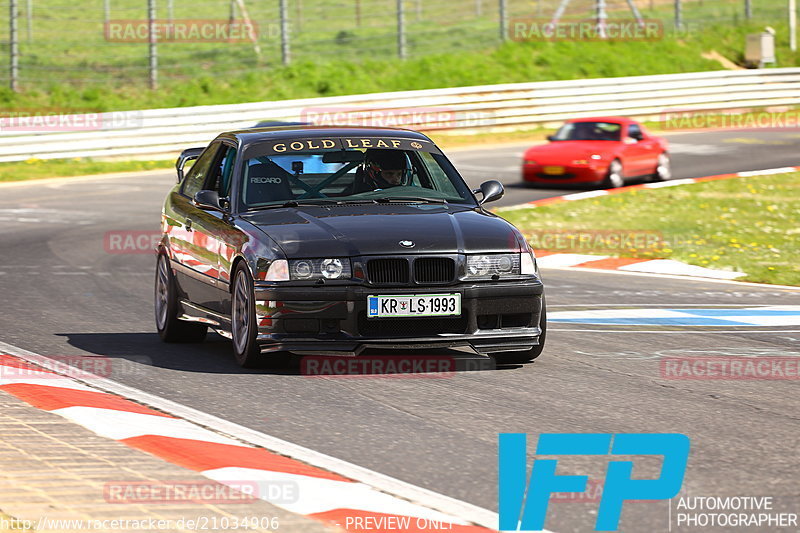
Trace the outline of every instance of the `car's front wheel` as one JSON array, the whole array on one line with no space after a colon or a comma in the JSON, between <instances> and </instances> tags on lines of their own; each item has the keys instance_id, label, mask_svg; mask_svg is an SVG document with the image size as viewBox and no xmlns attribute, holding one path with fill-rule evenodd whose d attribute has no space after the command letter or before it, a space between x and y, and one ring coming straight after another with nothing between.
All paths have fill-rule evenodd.
<instances>
[{"instance_id":1,"label":"car's front wheel","mask_svg":"<svg viewBox=\"0 0 800 533\"><path fill-rule=\"evenodd\" d=\"M527 350L503 352L492 353L491 355L497 364L522 364L530 362L540 356L544 349L546 338L547 321L546 316L546 303L543 295L542 300L542 310L540 316L539 326L541 330L537 345Z\"/></svg>"},{"instance_id":2,"label":"car's front wheel","mask_svg":"<svg viewBox=\"0 0 800 533\"><path fill-rule=\"evenodd\" d=\"M169 263L168 257L162 253L158 255L155 284L155 314L156 324L159 335L164 342L201 342L205 339L208 329L206 325L183 321L178 318L178 301L176 285Z\"/></svg>"},{"instance_id":3,"label":"car's front wheel","mask_svg":"<svg viewBox=\"0 0 800 533\"><path fill-rule=\"evenodd\" d=\"M272 367L284 367L290 362L291 354L284 352L275 352L267 354L261 354L260 347L256 340L258 331L256 320L254 289L253 281L246 264L242 262L238 266L235 272L233 284L231 304L231 332L235 358L240 365L245 368L255 368L266 365Z\"/></svg>"},{"instance_id":4,"label":"car's front wheel","mask_svg":"<svg viewBox=\"0 0 800 533\"><path fill-rule=\"evenodd\" d=\"M614 159L610 164L606 177L602 184L603 188L617 188L624 185L624 171L623 166L620 160Z\"/></svg>"},{"instance_id":5,"label":"car's front wheel","mask_svg":"<svg viewBox=\"0 0 800 533\"><path fill-rule=\"evenodd\" d=\"M672 176L671 171L671 165L669 155L666 152L659 154L656 167L652 177L652 181L657 182L669 180Z\"/></svg>"}]
</instances>

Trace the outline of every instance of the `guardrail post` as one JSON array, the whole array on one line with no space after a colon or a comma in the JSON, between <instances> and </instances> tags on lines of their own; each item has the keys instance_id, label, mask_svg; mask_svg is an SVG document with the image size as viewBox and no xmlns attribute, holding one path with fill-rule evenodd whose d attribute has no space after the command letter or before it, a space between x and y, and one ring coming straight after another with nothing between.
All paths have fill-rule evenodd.
<instances>
[{"instance_id":1,"label":"guardrail post","mask_svg":"<svg viewBox=\"0 0 800 533\"><path fill-rule=\"evenodd\" d=\"M400 59L407 59L407 53L405 27L404 4L404 0L397 0L397 22L398 54Z\"/></svg>"},{"instance_id":2,"label":"guardrail post","mask_svg":"<svg viewBox=\"0 0 800 533\"><path fill-rule=\"evenodd\" d=\"M675 0L674 5L674 23L676 29L681 29L683 25L682 16L682 9L681 0Z\"/></svg>"},{"instance_id":3,"label":"guardrail post","mask_svg":"<svg viewBox=\"0 0 800 533\"><path fill-rule=\"evenodd\" d=\"M797 13L796 0L789 0L789 22L790 44L790 50L794 53L797 49L797 37L796 33L797 27Z\"/></svg>"},{"instance_id":4,"label":"guardrail post","mask_svg":"<svg viewBox=\"0 0 800 533\"><path fill-rule=\"evenodd\" d=\"M155 0L148 0L148 29L149 33L148 37L149 45L149 85L151 90L156 90L158 87L158 66L157 47L156 20L156 9Z\"/></svg>"},{"instance_id":5,"label":"guardrail post","mask_svg":"<svg viewBox=\"0 0 800 533\"><path fill-rule=\"evenodd\" d=\"M32 38L32 0L27 0L26 5L26 15L27 35L27 39L29 42Z\"/></svg>"},{"instance_id":6,"label":"guardrail post","mask_svg":"<svg viewBox=\"0 0 800 533\"><path fill-rule=\"evenodd\" d=\"M501 41L506 41L508 37L508 28L507 9L507 5L506 0L499 0L499 9L500 31L500 35Z\"/></svg>"},{"instance_id":7,"label":"guardrail post","mask_svg":"<svg viewBox=\"0 0 800 533\"><path fill-rule=\"evenodd\" d=\"M19 90L18 83L18 61L19 57L18 42L17 19L18 15L17 0L10 0L9 4L10 6L9 32L10 46L10 86L11 90L16 92Z\"/></svg>"},{"instance_id":8,"label":"guardrail post","mask_svg":"<svg viewBox=\"0 0 800 533\"><path fill-rule=\"evenodd\" d=\"M290 46L289 24L288 13L287 0L280 0L280 21L281 43L281 53L283 65L289 65L291 61Z\"/></svg>"},{"instance_id":9,"label":"guardrail post","mask_svg":"<svg viewBox=\"0 0 800 533\"><path fill-rule=\"evenodd\" d=\"M751 0L745 0L745 16L748 20L752 18L752 5Z\"/></svg>"},{"instance_id":10,"label":"guardrail post","mask_svg":"<svg viewBox=\"0 0 800 533\"><path fill-rule=\"evenodd\" d=\"M596 20L597 34L602 38L607 38L607 17L605 0L596 0Z\"/></svg>"}]
</instances>

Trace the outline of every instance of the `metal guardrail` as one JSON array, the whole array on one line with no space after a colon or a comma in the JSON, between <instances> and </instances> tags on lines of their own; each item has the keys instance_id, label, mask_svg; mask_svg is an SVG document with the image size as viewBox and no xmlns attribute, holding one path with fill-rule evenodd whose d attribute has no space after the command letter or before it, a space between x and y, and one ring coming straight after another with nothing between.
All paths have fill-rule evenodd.
<instances>
[{"instance_id":1,"label":"metal guardrail","mask_svg":"<svg viewBox=\"0 0 800 533\"><path fill-rule=\"evenodd\" d=\"M252 103L65 116L59 117L61 123L47 131L22 130L36 123L15 117L0 127L0 162L45 159L87 157L173 157L185 147L205 145L220 132L251 127L261 121L301 121L319 124L393 126L445 133L470 133L512 131L536 125L548 125L573 117L620 115L649 120L662 121L681 113L708 112L780 106L800 105L800 68L722 71L668 75L523 83Z\"/></svg>"}]
</instances>

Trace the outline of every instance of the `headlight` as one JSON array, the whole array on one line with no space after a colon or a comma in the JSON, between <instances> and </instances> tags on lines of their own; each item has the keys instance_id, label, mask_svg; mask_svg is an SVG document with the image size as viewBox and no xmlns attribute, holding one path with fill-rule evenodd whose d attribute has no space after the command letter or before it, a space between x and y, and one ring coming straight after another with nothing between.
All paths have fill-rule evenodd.
<instances>
[{"instance_id":1,"label":"headlight","mask_svg":"<svg viewBox=\"0 0 800 533\"><path fill-rule=\"evenodd\" d=\"M288 269L292 280L339 279L347 279L351 278L351 267L350 260L346 258L325 258L323 259L310 259L290 260Z\"/></svg>"},{"instance_id":2,"label":"headlight","mask_svg":"<svg viewBox=\"0 0 800 533\"><path fill-rule=\"evenodd\" d=\"M520 275L520 254L487 254L485 255L471 255L467 256L467 279L490 279L494 276L513 275Z\"/></svg>"},{"instance_id":3,"label":"headlight","mask_svg":"<svg viewBox=\"0 0 800 533\"><path fill-rule=\"evenodd\" d=\"M307 279L311 277L313 273L313 264L309 261L295 261L292 267L292 273L296 279Z\"/></svg>"},{"instance_id":4,"label":"headlight","mask_svg":"<svg viewBox=\"0 0 800 533\"><path fill-rule=\"evenodd\" d=\"M602 159L602 156L598 154L594 154L590 156L590 159L594 160L598 160Z\"/></svg>"},{"instance_id":5,"label":"headlight","mask_svg":"<svg viewBox=\"0 0 800 533\"><path fill-rule=\"evenodd\" d=\"M321 264L321 272L322 276L328 279L335 279L340 277L343 272L343 265L341 259L324 259Z\"/></svg>"}]
</instances>

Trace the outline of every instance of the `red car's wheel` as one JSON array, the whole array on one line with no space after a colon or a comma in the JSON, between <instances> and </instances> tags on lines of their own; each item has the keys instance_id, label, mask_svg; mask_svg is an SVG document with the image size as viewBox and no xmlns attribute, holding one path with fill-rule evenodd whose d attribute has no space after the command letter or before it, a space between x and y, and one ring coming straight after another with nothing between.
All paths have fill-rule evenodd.
<instances>
[{"instance_id":1,"label":"red car's wheel","mask_svg":"<svg viewBox=\"0 0 800 533\"><path fill-rule=\"evenodd\" d=\"M672 176L671 171L671 167L669 155L665 152L659 154L656 167L654 172L652 176L652 181L663 181L671 179Z\"/></svg>"},{"instance_id":2,"label":"red car's wheel","mask_svg":"<svg viewBox=\"0 0 800 533\"><path fill-rule=\"evenodd\" d=\"M617 158L610 163L608 172L604 181L603 182L603 188L616 188L624 185L624 171L622 163Z\"/></svg>"}]
</instances>

